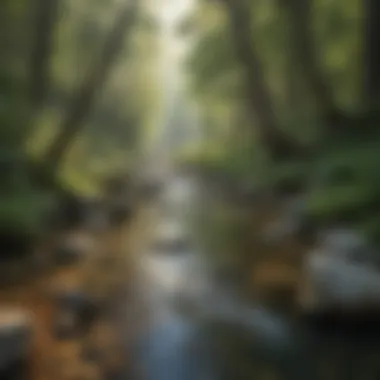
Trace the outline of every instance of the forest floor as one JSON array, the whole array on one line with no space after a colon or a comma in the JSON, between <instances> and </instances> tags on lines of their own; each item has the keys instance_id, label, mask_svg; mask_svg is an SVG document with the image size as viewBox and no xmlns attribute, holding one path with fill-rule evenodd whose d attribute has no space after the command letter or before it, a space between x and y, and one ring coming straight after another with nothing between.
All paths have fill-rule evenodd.
<instances>
[{"instance_id":1,"label":"forest floor","mask_svg":"<svg viewBox=\"0 0 380 380\"><path fill-rule=\"evenodd\" d=\"M31 316L33 336L31 345L29 368L31 380L72 380L83 379L94 380L104 378L104 374L111 371L117 372L119 366L125 366L125 342L121 342L120 326L115 325L111 318L103 318L95 323L88 337L59 340L54 335L54 321L57 315L57 307L51 292L56 285L76 289L84 289L89 292L100 293L105 297L110 297L117 287L127 289L133 281L131 253L136 250L136 243L144 240L140 234L144 232L141 227L141 218L137 217L130 225L111 229L100 235L96 236L94 248L97 252L90 253L84 261L70 267L56 269L24 284L0 289L0 314L15 310L21 310ZM83 354L84 348L90 344L100 352L99 360L95 361L88 360ZM108 254L109 267L104 268L104 260ZM115 299L116 303L120 301L127 303L127 299L119 300ZM137 307L130 304L136 311ZM131 325L131 331L135 330Z\"/></svg>"}]
</instances>

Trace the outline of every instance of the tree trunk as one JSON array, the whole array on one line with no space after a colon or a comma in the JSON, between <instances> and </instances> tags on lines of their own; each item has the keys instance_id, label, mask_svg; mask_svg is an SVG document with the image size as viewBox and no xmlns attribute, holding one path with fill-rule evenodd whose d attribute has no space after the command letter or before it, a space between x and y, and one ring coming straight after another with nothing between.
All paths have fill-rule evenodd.
<instances>
[{"instance_id":1,"label":"tree trunk","mask_svg":"<svg viewBox=\"0 0 380 380\"><path fill-rule=\"evenodd\" d=\"M289 16L289 20L292 30L295 57L298 61L303 72L307 84L319 107L322 117L328 126L336 126L341 124L343 116L334 101L332 93L329 88L318 61L312 30L311 4L312 0L280 0L280 3L287 9Z\"/></svg>"},{"instance_id":2,"label":"tree trunk","mask_svg":"<svg viewBox=\"0 0 380 380\"><path fill-rule=\"evenodd\" d=\"M250 108L254 123L257 127L259 137L264 144L274 156L282 156L292 154L299 150L299 146L291 138L287 136L279 129L274 110L270 97L269 90L265 82L261 63L257 55L257 52L252 39L253 32L251 27L250 10L247 0L219 0L224 4L227 11L236 52L237 58L241 65L244 71L246 82L246 90Z\"/></svg>"},{"instance_id":3,"label":"tree trunk","mask_svg":"<svg viewBox=\"0 0 380 380\"><path fill-rule=\"evenodd\" d=\"M364 0L365 23L364 21L365 29L364 37L365 55L364 64L365 66L364 81L366 104L368 104L371 108L380 106L380 22L379 24L380 16L380 4L379 0Z\"/></svg>"},{"instance_id":4,"label":"tree trunk","mask_svg":"<svg viewBox=\"0 0 380 380\"><path fill-rule=\"evenodd\" d=\"M300 86L297 69L299 68L294 59L290 54L286 59L284 70L284 75L285 81L284 86L285 94L284 105L288 113L296 109L302 104L302 97L300 94Z\"/></svg>"},{"instance_id":5,"label":"tree trunk","mask_svg":"<svg viewBox=\"0 0 380 380\"><path fill-rule=\"evenodd\" d=\"M32 4L35 13L34 20L34 29L32 45L31 62L30 87L30 99L34 109L38 109L43 103L49 83L49 78L50 60L52 53L53 45L54 31L58 16L58 12L59 0L35 0Z\"/></svg>"},{"instance_id":6,"label":"tree trunk","mask_svg":"<svg viewBox=\"0 0 380 380\"><path fill-rule=\"evenodd\" d=\"M137 12L137 0L127 1L127 3L118 13L112 28L104 45L102 53L98 62L96 62L88 77L84 80L75 98L71 109L62 124L56 137L48 151L45 157L46 161L53 169L57 169L65 154L77 135L80 131L84 121L92 106L97 92L101 90L106 81L112 65L121 49L123 45L124 37L133 27Z\"/></svg>"}]
</instances>

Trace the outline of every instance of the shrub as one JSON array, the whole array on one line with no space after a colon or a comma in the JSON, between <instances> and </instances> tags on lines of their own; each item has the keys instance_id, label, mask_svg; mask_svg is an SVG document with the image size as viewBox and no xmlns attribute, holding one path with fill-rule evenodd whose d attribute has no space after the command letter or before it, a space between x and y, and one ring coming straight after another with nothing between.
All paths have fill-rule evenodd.
<instances>
[{"instance_id":1,"label":"shrub","mask_svg":"<svg viewBox=\"0 0 380 380\"><path fill-rule=\"evenodd\" d=\"M45 191L38 185L33 182L33 176L30 175L29 167L21 155L9 153L3 150L0 155L1 171L2 180L3 185L0 192L0 237L1 253L7 257L14 254L21 253L29 249L31 244L36 241L45 229L48 214L53 206L54 200L52 193Z\"/></svg>"}]
</instances>

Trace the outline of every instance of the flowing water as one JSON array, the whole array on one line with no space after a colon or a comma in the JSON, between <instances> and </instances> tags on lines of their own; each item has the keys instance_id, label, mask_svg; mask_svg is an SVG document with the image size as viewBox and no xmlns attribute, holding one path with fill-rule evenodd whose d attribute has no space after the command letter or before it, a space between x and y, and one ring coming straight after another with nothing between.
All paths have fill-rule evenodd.
<instances>
[{"instance_id":1,"label":"flowing water","mask_svg":"<svg viewBox=\"0 0 380 380\"><path fill-rule=\"evenodd\" d=\"M235 329L240 329L248 339L260 343L261 351L265 349L274 355L285 353L289 356L297 350L290 326L287 322L262 308L246 305L235 296L213 283L195 243L179 251L156 249L154 244L142 254L142 270L144 293L150 306L151 322L144 335L139 338L137 354L145 380L223 379L227 378L232 379L235 375L229 375L224 363L221 363L221 354L216 348L211 326L221 323L225 331L230 330L235 334ZM166 227L174 225L191 239L192 236L188 221L188 213L197 206L197 186L187 179L175 178L168 183L157 206L157 233ZM233 355L226 356L233 368ZM235 356L241 355L236 351Z\"/></svg>"}]
</instances>

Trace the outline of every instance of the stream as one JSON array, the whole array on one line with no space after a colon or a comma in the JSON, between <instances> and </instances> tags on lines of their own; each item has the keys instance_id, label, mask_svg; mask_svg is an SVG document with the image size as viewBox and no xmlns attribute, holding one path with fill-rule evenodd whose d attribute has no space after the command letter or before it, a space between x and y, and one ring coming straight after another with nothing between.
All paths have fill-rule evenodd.
<instances>
[{"instance_id":1,"label":"stream","mask_svg":"<svg viewBox=\"0 0 380 380\"><path fill-rule=\"evenodd\" d=\"M231 369L242 354L238 351L226 355L221 351L212 327L221 324L223 332L231 331L234 336L236 329L248 339L248 349L253 353L259 345L261 353L268 353L269 357L286 357L286 361L297 360L302 356L296 356L300 352L289 323L262 308L247 305L235 295L215 284L207 273L201 254L191 245L190 249L174 252L157 251L154 246L142 255L143 292L148 303L151 321L143 336L138 340L137 359L145 380L180 380L242 379ZM157 207L157 228L163 228L167 224L175 225L191 237L187 221L187 215L196 204L197 186L186 178L175 178L167 183ZM226 341L226 347L231 345Z\"/></svg>"}]
</instances>

